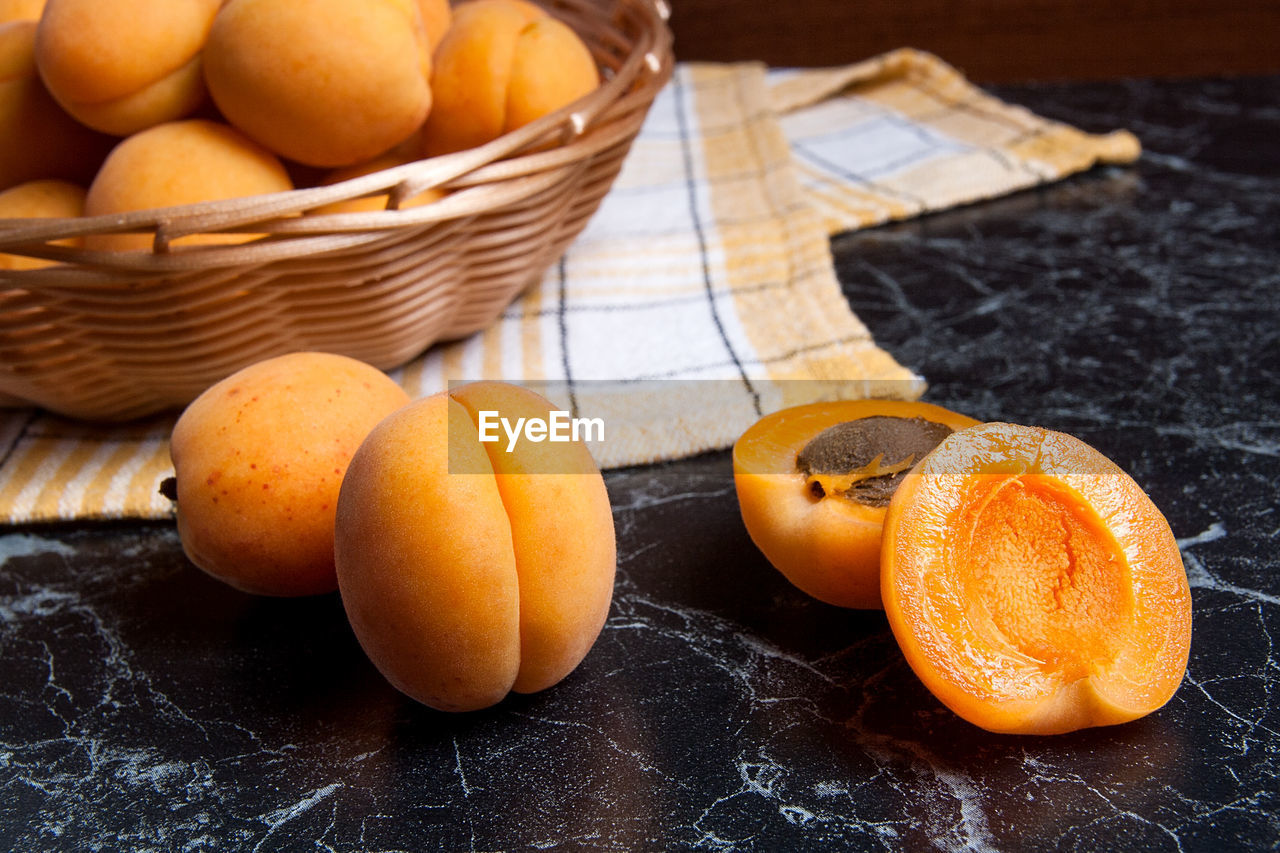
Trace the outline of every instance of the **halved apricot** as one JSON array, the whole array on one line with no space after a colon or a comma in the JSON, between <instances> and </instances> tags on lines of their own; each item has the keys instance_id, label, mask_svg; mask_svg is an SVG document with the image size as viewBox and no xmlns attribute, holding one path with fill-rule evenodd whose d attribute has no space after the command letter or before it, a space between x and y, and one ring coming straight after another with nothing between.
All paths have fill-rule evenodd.
<instances>
[{"instance_id":1,"label":"halved apricot","mask_svg":"<svg viewBox=\"0 0 1280 853\"><path fill-rule=\"evenodd\" d=\"M971 418L928 403L885 400L846 400L796 406L767 415L742 434L733 449L734 477L741 513L749 535L771 564L799 589L824 602L848 608L881 608L879 570L881 531L890 497L908 468L927 454L947 434L979 423Z\"/></svg>"},{"instance_id":2,"label":"halved apricot","mask_svg":"<svg viewBox=\"0 0 1280 853\"><path fill-rule=\"evenodd\" d=\"M1033 427L991 422L950 435L906 476L892 498L885 522L881 569L882 594L890 626L910 666L935 696L961 717L992 732L1050 734L1129 721L1155 711L1173 696L1186 670L1191 634L1190 592L1180 553L1167 521L1134 480L1094 448L1066 434Z\"/></svg>"}]
</instances>

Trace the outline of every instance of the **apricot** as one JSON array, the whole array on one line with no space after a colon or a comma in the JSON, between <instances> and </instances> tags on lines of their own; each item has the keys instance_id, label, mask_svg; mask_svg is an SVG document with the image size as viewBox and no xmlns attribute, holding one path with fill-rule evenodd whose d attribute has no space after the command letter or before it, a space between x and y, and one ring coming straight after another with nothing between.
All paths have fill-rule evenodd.
<instances>
[{"instance_id":1,"label":"apricot","mask_svg":"<svg viewBox=\"0 0 1280 853\"><path fill-rule=\"evenodd\" d=\"M965 416L928 403L881 400L855 400L817 403L785 409L763 417L740 437L733 448L734 480L743 521L755 545L792 584L814 598L843 608L881 608L879 568L882 527L890 497L910 466L925 456L944 436L979 422Z\"/></svg>"},{"instance_id":2,"label":"apricot","mask_svg":"<svg viewBox=\"0 0 1280 853\"><path fill-rule=\"evenodd\" d=\"M292 190L293 184L279 159L223 123L202 119L189 119L158 125L124 139L111 151L89 188L85 204L85 215L95 216ZM152 235L140 233L100 233L86 237L87 248L114 251L151 249ZM253 234L229 233L185 236L174 241L174 245L236 243L255 238Z\"/></svg>"},{"instance_id":3,"label":"apricot","mask_svg":"<svg viewBox=\"0 0 1280 853\"><path fill-rule=\"evenodd\" d=\"M87 185L115 139L89 129L71 117L51 96L39 76L35 58L36 22L29 20L14 20L0 25L0 189L36 179L62 179Z\"/></svg>"},{"instance_id":4,"label":"apricot","mask_svg":"<svg viewBox=\"0 0 1280 853\"><path fill-rule=\"evenodd\" d=\"M329 353L296 352L251 364L208 388L183 411L174 427L169 448L175 473L171 491L176 500L178 532L186 555L203 571L245 592L273 596L299 596L330 592L337 588L334 561L334 521L340 484L355 450L379 420L410 401L407 393L384 373L361 361Z\"/></svg>"},{"instance_id":5,"label":"apricot","mask_svg":"<svg viewBox=\"0 0 1280 853\"><path fill-rule=\"evenodd\" d=\"M570 103L597 88L600 74L590 51L572 29L533 4L517 0L472 0L455 7L453 23L437 50L432 81L435 103L423 129L423 151L429 156L454 152L486 143Z\"/></svg>"},{"instance_id":6,"label":"apricot","mask_svg":"<svg viewBox=\"0 0 1280 853\"><path fill-rule=\"evenodd\" d=\"M995 733L1051 734L1130 721L1158 709L1173 696L1186 670L1191 636L1191 600L1180 552L1167 521L1140 487L1114 463L1082 441L1057 431L991 422L950 435L906 476L892 498L884 526L881 588L889 624L911 668L940 701L964 719Z\"/></svg>"},{"instance_id":7,"label":"apricot","mask_svg":"<svg viewBox=\"0 0 1280 853\"><path fill-rule=\"evenodd\" d=\"M329 168L356 164L388 151L417 131L431 107L431 53L415 0L314 0L306 4L290 0L229 0L215 20L205 51L205 76L214 101L230 123L278 155L312 166Z\"/></svg>"},{"instance_id":8,"label":"apricot","mask_svg":"<svg viewBox=\"0 0 1280 853\"><path fill-rule=\"evenodd\" d=\"M581 663L601 630L610 605L616 561L614 528L606 486L587 448L580 442L506 444L480 442L480 412L496 412L513 422L519 417L549 419L552 404L533 392L503 383L478 383L416 401L388 417L373 430L354 456L339 494L335 549L340 592L352 627L367 655L392 685L414 699L438 710L467 711L495 705L511 692L532 693L556 684Z\"/></svg>"},{"instance_id":9,"label":"apricot","mask_svg":"<svg viewBox=\"0 0 1280 853\"><path fill-rule=\"evenodd\" d=\"M76 119L93 128L119 137L191 114L206 100L200 53L222 0L48 0L37 31L36 58L40 73L54 98Z\"/></svg>"},{"instance_id":10,"label":"apricot","mask_svg":"<svg viewBox=\"0 0 1280 853\"><path fill-rule=\"evenodd\" d=\"M389 153L362 164L335 170L326 175L321 183L327 186L412 162L408 156L396 153ZM387 209L389 199L387 194L378 194L329 203L316 209L316 213L337 213L378 211ZM400 203L400 208L408 208L424 205L443 197L444 192L434 188L430 188Z\"/></svg>"},{"instance_id":11,"label":"apricot","mask_svg":"<svg viewBox=\"0 0 1280 853\"><path fill-rule=\"evenodd\" d=\"M85 190L79 186L68 182L55 180L39 180L21 184L0 192L0 218L56 218L81 216L83 212ZM31 269L52 265L53 261L18 255L0 253L0 269ZM77 237L56 241L61 245L80 245L83 241Z\"/></svg>"}]
</instances>

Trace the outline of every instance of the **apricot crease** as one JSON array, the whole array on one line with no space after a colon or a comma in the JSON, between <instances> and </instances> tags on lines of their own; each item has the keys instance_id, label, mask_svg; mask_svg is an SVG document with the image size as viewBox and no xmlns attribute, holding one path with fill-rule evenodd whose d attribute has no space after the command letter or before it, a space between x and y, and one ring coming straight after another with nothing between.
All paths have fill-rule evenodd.
<instances>
[{"instance_id":1,"label":"apricot crease","mask_svg":"<svg viewBox=\"0 0 1280 853\"><path fill-rule=\"evenodd\" d=\"M339 496L335 542L339 586L350 623L365 652L391 684L415 700L442 711L470 711L494 705L511 692L536 692L559 682L583 660L601 630L611 601L616 555L612 515L603 480L584 443L522 444L513 454L479 440L475 419L479 410L499 411L508 416L547 417L551 404L534 393L504 383L477 383L414 402L383 421L356 452Z\"/></svg>"}]
</instances>

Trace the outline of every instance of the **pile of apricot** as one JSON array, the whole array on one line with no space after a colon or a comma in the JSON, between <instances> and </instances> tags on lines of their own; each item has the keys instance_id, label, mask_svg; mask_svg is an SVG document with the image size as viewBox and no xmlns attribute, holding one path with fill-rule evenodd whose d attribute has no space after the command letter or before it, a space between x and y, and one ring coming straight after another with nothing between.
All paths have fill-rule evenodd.
<instances>
[{"instance_id":1,"label":"pile of apricot","mask_svg":"<svg viewBox=\"0 0 1280 853\"><path fill-rule=\"evenodd\" d=\"M574 101L599 86L598 68L588 48L572 29L529 0L470 0L452 8L447 0L121 0L26 0L0 5L0 192L35 181L66 184L19 193L20 201L0 201L0 216L101 215L285 191L319 170L322 182L480 145ZM149 243L132 234L96 236L90 248L109 250L147 249ZM229 234L223 241L252 238Z\"/></svg>"},{"instance_id":2,"label":"pile of apricot","mask_svg":"<svg viewBox=\"0 0 1280 853\"><path fill-rule=\"evenodd\" d=\"M744 525L767 559L800 589L830 604L863 608L883 607L907 662L932 694L961 717L992 732L1048 734L1129 721L1160 708L1173 696L1186 670L1191 634L1190 595L1181 555L1167 521L1133 479L1095 449L1064 433L1004 423L985 423L924 403L865 401L806 405L769 415L745 432L734 447L735 478Z\"/></svg>"}]
</instances>

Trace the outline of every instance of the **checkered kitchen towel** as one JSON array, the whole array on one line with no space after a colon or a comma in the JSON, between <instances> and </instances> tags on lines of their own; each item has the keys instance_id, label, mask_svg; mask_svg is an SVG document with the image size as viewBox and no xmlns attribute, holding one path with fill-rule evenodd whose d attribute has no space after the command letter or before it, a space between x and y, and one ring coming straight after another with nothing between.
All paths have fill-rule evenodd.
<instances>
[{"instance_id":1,"label":"checkered kitchen towel","mask_svg":"<svg viewBox=\"0 0 1280 853\"><path fill-rule=\"evenodd\" d=\"M658 99L614 187L580 237L540 284L515 302L493 327L464 341L436 348L393 374L414 396L437 392L451 381L484 378L533 383L548 381L583 414L607 414L619 393L629 397L626 425L596 451L605 468L668 459L727 446L764 411L828 396L917 397L925 382L876 345L840 293L829 252L829 234L987 198L1068 175L1099 162L1129 162L1138 156L1138 143L1126 132L1094 137L990 98L933 56L903 49L850 67L807 71L769 71L759 64L682 64ZM32 411L0 412L0 521L169 516L172 505L156 489L171 472L166 443L173 417L99 428ZM662 384L649 405L637 406L634 398Z\"/></svg>"}]
</instances>

